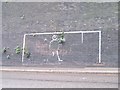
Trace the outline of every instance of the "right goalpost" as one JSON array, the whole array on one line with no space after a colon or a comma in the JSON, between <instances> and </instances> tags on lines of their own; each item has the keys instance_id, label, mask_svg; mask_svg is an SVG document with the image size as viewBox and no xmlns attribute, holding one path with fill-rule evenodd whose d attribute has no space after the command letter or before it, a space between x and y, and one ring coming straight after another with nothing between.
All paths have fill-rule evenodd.
<instances>
[{"instance_id":1,"label":"right goalpost","mask_svg":"<svg viewBox=\"0 0 120 90\"><path fill-rule=\"evenodd\" d=\"M84 34L89 33L98 33L98 41L99 39L98 44L99 42L98 47L99 47L98 50L98 61L97 61L99 64L102 63L101 54L101 46L102 48L101 44L101 40L102 42L101 37L101 31L70 31L68 32L64 32L64 34L79 34L80 32L81 36L81 41L83 44L84 40ZM25 53L24 55L26 44L26 39L28 36L32 36L36 35L34 36L43 35L57 35L63 33L61 32L48 32L44 33L30 33L24 34L23 41L23 45L22 58L22 64L24 61Z\"/></svg>"}]
</instances>

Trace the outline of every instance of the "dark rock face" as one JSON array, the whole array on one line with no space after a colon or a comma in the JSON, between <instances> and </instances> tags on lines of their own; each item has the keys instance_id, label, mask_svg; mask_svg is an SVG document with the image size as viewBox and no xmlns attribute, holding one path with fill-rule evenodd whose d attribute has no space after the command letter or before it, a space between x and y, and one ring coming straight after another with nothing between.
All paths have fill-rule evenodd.
<instances>
[{"instance_id":1,"label":"dark rock face","mask_svg":"<svg viewBox=\"0 0 120 90\"><path fill-rule=\"evenodd\" d=\"M82 3L84 2L78 3L79 2L74 3L70 2L58 3L59 2L50 3L44 2L46 3L39 2L41 3L31 3L23 2L25 3L12 2L10 3L2 3L2 48L7 47L9 47L7 54L2 53L2 59L3 65L20 65L22 64L21 59L21 52L19 55L15 54L15 47L18 45L22 48L24 34L28 33L37 32L51 32L60 31L64 30L65 32L72 31L95 31L99 30L102 31L102 62L106 64L103 66L105 66L117 67L118 61L118 4L116 3ZM59 49L60 58L63 59L63 62L58 63L57 58L56 52L54 52L54 56L51 49L50 51L48 47L51 40L52 35L41 35L33 37L34 36L27 36L26 41L26 47L30 50L31 54L30 60L25 58L24 61L27 65L44 66L49 66L47 65L54 66L62 66L69 67L76 66L74 67L89 66L93 66L97 61L98 63L98 33L95 33L91 34L84 34L84 40L82 44L81 41L81 34L65 34L65 37L66 41L64 45L60 45L60 51ZM7 59L7 55L10 55L10 59Z\"/></svg>"}]
</instances>

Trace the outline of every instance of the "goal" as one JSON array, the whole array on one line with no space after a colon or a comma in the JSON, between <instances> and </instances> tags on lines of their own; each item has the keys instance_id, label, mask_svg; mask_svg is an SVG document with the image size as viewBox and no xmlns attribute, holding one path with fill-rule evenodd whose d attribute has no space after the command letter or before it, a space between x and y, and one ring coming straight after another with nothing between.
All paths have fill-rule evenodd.
<instances>
[{"instance_id":1,"label":"goal","mask_svg":"<svg viewBox=\"0 0 120 90\"><path fill-rule=\"evenodd\" d=\"M33 46L36 48L36 52L42 53L43 55L47 55L51 54L49 52L49 47L48 43L41 44L42 41L43 42L42 40L41 42L41 37L43 40L44 38L44 42L50 42L51 41L51 37L54 35L58 35L62 33L63 32L47 32L43 33L30 33L24 34L23 40L23 44L22 59L22 64L25 60L25 52L24 54L26 46L28 49L28 46L31 46L30 42L28 45L27 42L31 40L29 39L32 35L33 37L31 38L36 37L38 38L36 38L32 41ZM68 31L70 32L65 32L63 33L67 36L68 35L72 35L74 37L77 35L81 37L79 37L82 44L83 42L84 44L85 39L84 41L85 35L86 34L94 34L96 33L98 35L96 43L97 42L98 42L97 47L98 53L97 51L98 56L98 60L97 58L98 61L95 62L99 63L102 63L101 56L101 31ZM58 60L60 60L59 54L60 53L66 54L70 52L70 49L69 51L65 51L65 49L63 49L63 52L51 52L54 57L54 54L56 53L57 57L58 55ZM37 45L37 49L35 44L34 46L35 42L34 44L35 39L38 41L39 41L39 45ZM74 43L75 40L72 40L72 42L70 41L72 43ZM47 47L46 50L42 48ZM67 39L71 39L73 38L69 38ZM67 45L66 43L66 47L68 47ZM68 41L64 42L67 43L67 42ZM67 44L69 45L71 43ZM33 51L32 48L31 51ZM39 53L38 56L40 56ZM32 58L35 59L35 57ZM94 38L96 38L95 36ZM90 43L92 43L91 41ZM35 52L34 54L36 54ZM42 49L44 50L41 50Z\"/></svg>"}]
</instances>

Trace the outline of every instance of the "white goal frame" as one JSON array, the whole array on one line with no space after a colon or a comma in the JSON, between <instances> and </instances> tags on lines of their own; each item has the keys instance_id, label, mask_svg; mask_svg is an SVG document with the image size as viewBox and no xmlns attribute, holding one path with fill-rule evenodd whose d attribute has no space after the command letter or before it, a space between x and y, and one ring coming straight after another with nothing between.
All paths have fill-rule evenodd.
<instances>
[{"instance_id":1,"label":"white goal frame","mask_svg":"<svg viewBox=\"0 0 120 90\"><path fill-rule=\"evenodd\" d=\"M101 47L102 49L101 41L102 43L101 35L101 31L71 31L67 32L64 32L66 34L76 34L81 33L82 34L81 37L82 37L81 40L83 44L83 37L84 39L83 34L86 33L98 33L99 35L99 55L98 62L99 64L102 63L101 56ZM32 33L24 34L23 41L23 45L22 58L22 64L24 61L24 53L25 49L26 39L27 36L40 35L49 35L60 34L63 32L47 32L45 33Z\"/></svg>"}]
</instances>

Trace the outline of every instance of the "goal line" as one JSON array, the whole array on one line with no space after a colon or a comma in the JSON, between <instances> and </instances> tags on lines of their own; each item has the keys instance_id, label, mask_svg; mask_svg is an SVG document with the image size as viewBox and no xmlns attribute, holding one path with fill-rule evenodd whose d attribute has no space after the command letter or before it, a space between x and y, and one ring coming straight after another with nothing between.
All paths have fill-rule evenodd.
<instances>
[{"instance_id":1,"label":"goal line","mask_svg":"<svg viewBox=\"0 0 120 90\"><path fill-rule=\"evenodd\" d=\"M64 34L77 34L81 33L81 40L83 44L84 36L83 38L84 33L98 33L99 37L98 36L99 40L99 49L98 47L99 51L99 55L98 62L99 64L102 63L101 56L101 47L102 49L101 42L102 42L101 37L101 31L71 31L67 32L64 32ZM40 35L49 35L60 34L63 32L48 32L44 33L30 33L24 34L23 41L23 45L22 58L22 64L24 61L24 55L26 42L26 38L27 36Z\"/></svg>"}]
</instances>

